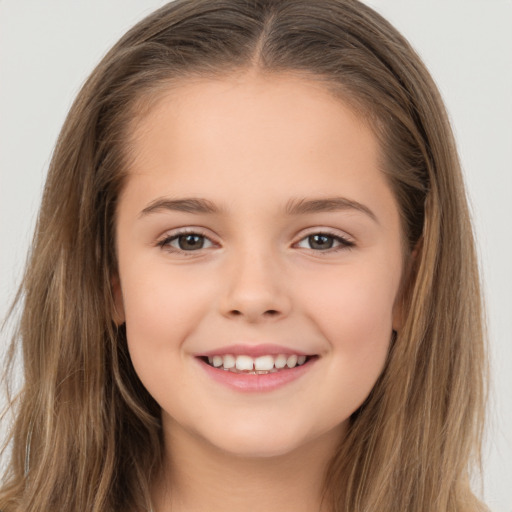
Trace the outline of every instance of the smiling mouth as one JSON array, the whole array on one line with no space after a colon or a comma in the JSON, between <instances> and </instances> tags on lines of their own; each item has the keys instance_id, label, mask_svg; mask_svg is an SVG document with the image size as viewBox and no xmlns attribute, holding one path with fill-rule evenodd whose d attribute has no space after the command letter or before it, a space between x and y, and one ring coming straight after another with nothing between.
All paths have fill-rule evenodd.
<instances>
[{"instance_id":1,"label":"smiling mouth","mask_svg":"<svg viewBox=\"0 0 512 512\"><path fill-rule=\"evenodd\" d=\"M226 355L204 356L199 357L203 362L212 367L217 369L239 374L258 375L276 373L289 370L304 365L319 356L314 355L310 356L291 354L265 355L257 357L253 357L246 355L242 355L224 354Z\"/></svg>"}]
</instances>

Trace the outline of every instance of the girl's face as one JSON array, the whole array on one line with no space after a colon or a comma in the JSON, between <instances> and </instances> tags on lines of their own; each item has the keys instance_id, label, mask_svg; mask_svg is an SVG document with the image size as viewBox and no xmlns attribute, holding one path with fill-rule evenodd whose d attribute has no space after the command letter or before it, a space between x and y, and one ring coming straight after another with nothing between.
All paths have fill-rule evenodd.
<instances>
[{"instance_id":1,"label":"girl's face","mask_svg":"<svg viewBox=\"0 0 512 512\"><path fill-rule=\"evenodd\" d=\"M349 417L368 396L384 366L394 325L398 320L398 293L404 264L398 206L379 166L379 147L373 133L351 109L317 83L287 76L246 75L223 80L197 81L172 87L132 130L131 148L135 156L118 208L117 239L119 275L114 284L119 320L126 321L129 352L141 381L161 407L166 440L190 439L241 456L269 456L289 453L309 444L340 440Z\"/></svg>"}]
</instances>

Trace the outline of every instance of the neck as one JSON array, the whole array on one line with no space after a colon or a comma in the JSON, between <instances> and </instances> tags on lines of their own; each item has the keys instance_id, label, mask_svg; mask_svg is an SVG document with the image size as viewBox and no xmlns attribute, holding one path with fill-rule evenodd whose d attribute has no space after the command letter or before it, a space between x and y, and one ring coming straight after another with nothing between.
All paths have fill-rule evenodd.
<instances>
[{"instance_id":1,"label":"neck","mask_svg":"<svg viewBox=\"0 0 512 512\"><path fill-rule=\"evenodd\" d=\"M327 501L322 501L323 484L326 469L340 440L340 430L327 433L322 438L284 455L269 457L243 457L220 450L176 426L172 433L165 432L166 462L153 493L154 512L197 512L207 510L211 512L231 512L243 510L247 512L281 512L288 509L297 512L327 512L331 510Z\"/></svg>"}]
</instances>

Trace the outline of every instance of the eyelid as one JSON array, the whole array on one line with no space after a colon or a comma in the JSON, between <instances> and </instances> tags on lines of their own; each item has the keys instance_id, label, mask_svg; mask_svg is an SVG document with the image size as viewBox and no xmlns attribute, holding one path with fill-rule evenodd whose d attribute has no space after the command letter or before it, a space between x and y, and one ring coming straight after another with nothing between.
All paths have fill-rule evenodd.
<instances>
[{"instance_id":1,"label":"eyelid","mask_svg":"<svg viewBox=\"0 0 512 512\"><path fill-rule=\"evenodd\" d=\"M209 247L199 249L190 251L181 250L181 249L170 246L170 242L175 240L182 236L192 234L200 236L209 241L212 246L219 245L211 236L209 236L203 228L191 226L186 226L188 227L178 228L165 232L162 236L158 238L155 245L168 252L189 255L197 254L204 249L209 249Z\"/></svg>"},{"instance_id":2,"label":"eyelid","mask_svg":"<svg viewBox=\"0 0 512 512\"><path fill-rule=\"evenodd\" d=\"M294 247L309 237L315 235L322 235L330 237L338 241L340 245L337 247L325 249L323 250L307 249L316 253L330 253L338 251L336 250L351 249L356 245L354 238L344 232L342 232L329 228L316 227L301 233L298 241L294 243Z\"/></svg>"},{"instance_id":3,"label":"eyelid","mask_svg":"<svg viewBox=\"0 0 512 512\"><path fill-rule=\"evenodd\" d=\"M209 249L211 246L220 245L212 237L207 234L205 229L198 227L188 226L168 231L158 239L155 245L169 252L183 254L189 256L200 252L205 249ZM332 253L341 250L348 250L352 248L356 245L354 239L346 233L330 228L317 227L315 228L309 228L306 232L302 232L299 239L292 245L295 247L301 242L313 235L324 235L335 239L339 244L338 246L325 249L305 249L317 253ZM176 240L182 235L193 234L203 237L211 243L210 247L187 251L170 246L170 242Z\"/></svg>"}]
</instances>

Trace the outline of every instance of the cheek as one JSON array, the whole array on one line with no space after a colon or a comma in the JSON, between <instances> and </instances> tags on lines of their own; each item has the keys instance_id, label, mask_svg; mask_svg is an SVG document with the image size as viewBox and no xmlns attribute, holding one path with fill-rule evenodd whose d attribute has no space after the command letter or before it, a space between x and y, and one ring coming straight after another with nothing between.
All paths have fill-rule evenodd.
<instances>
[{"instance_id":1,"label":"cheek","mask_svg":"<svg viewBox=\"0 0 512 512\"><path fill-rule=\"evenodd\" d=\"M341 268L328 279L317 279L315 287L309 287L307 307L316 318L316 324L322 331L323 337L328 340L333 351L343 357L351 360L351 364L360 367L381 367L385 360L391 337L393 321L393 308L400 281L400 269L395 270L391 265L383 270L379 264L355 266Z\"/></svg>"},{"instance_id":2,"label":"cheek","mask_svg":"<svg viewBox=\"0 0 512 512\"><path fill-rule=\"evenodd\" d=\"M127 321L131 328L143 331L160 330L168 331L170 326L179 330L189 323L189 318L199 307L204 286L189 272L183 269L177 271L164 264L139 264L135 260L124 268L122 285L124 305Z\"/></svg>"},{"instance_id":3,"label":"cheek","mask_svg":"<svg viewBox=\"0 0 512 512\"><path fill-rule=\"evenodd\" d=\"M325 294L323 301L317 296L316 307L320 320L316 323L322 330L322 336L328 341L331 352L325 378L329 385L329 389L333 389L335 409L339 411L341 419L347 419L367 398L384 368L387 359L392 333L392 298L387 290L380 287L375 281L355 278L354 273L351 279L344 279L344 285Z\"/></svg>"},{"instance_id":4,"label":"cheek","mask_svg":"<svg viewBox=\"0 0 512 512\"><path fill-rule=\"evenodd\" d=\"M128 345L133 364L139 375L151 376L157 374L159 365L168 372L173 370L169 366L177 360L169 360L170 349L180 350L183 342L198 323L204 314L205 301L201 299L202 293L196 283L189 280L185 272L172 273L169 268L152 265L138 265L134 262L123 269L123 295Z\"/></svg>"}]
</instances>

